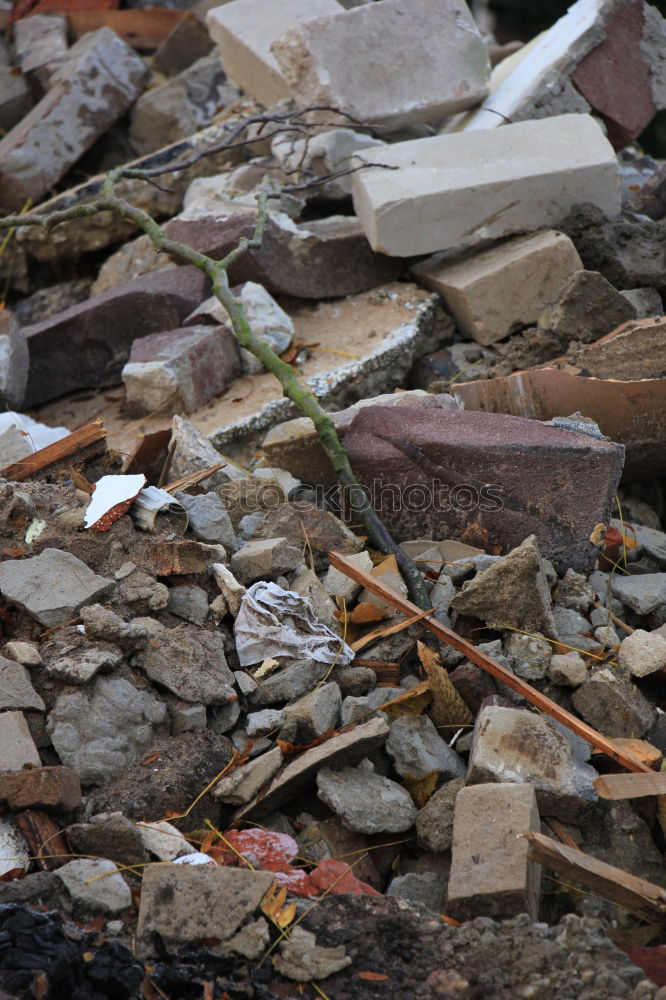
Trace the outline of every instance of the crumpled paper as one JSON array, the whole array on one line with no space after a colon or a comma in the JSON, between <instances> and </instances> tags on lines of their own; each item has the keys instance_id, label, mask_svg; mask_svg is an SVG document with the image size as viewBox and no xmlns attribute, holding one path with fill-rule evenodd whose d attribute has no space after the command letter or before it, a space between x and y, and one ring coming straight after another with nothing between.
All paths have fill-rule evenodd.
<instances>
[{"instance_id":1,"label":"crumpled paper","mask_svg":"<svg viewBox=\"0 0 666 1000\"><path fill-rule=\"evenodd\" d=\"M242 667L262 662L266 658L278 656L300 659L309 657L319 662L347 665L354 659L354 652L331 630L317 619L307 601L295 592L285 590L273 582L259 581L250 587L243 597L234 627L238 657Z\"/></svg>"}]
</instances>

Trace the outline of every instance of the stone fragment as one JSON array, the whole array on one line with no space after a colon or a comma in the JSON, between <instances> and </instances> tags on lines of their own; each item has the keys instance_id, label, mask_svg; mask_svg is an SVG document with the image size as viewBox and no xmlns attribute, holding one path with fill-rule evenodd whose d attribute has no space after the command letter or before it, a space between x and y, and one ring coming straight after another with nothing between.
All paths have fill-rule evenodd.
<instances>
[{"instance_id":1,"label":"stone fragment","mask_svg":"<svg viewBox=\"0 0 666 1000\"><path fill-rule=\"evenodd\" d=\"M491 706L482 709L477 717L468 767L467 782L473 784L492 782L506 782L529 783L534 786L541 815L553 815L565 822L574 822L597 798L593 783L597 773L593 768L575 758L568 740L560 734L545 716L539 716L520 709Z\"/></svg>"},{"instance_id":2,"label":"stone fragment","mask_svg":"<svg viewBox=\"0 0 666 1000\"><path fill-rule=\"evenodd\" d=\"M518 676L530 682L543 679L547 673L551 657L551 644L536 635L528 635L514 632L509 634L504 645L504 654L510 665L513 672Z\"/></svg>"},{"instance_id":3,"label":"stone fragment","mask_svg":"<svg viewBox=\"0 0 666 1000\"><path fill-rule=\"evenodd\" d=\"M28 377L29 358L26 339L11 310L5 309L0 314L0 397L7 409L21 409Z\"/></svg>"},{"instance_id":4,"label":"stone fragment","mask_svg":"<svg viewBox=\"0 0 666 1000\"><path fill-rule=\"evenodd\" d=\"M11 772L0 772L0 800L4 800L11 811L31 809L60 812L69 812L77 809L81 802L81 789L78 775L71 768L56 766L42 767L38 766L31 769Z\"/></svg>"},{"instance_id":5,"label":"stone fragment","mask_svg":"<svg viewBox=\"0 0 666 1000\"><path fill-rule=\"evenodd\" d=\"M3 42L0 46L0 128L5 134L11 131L30 111L34 103L28 84L22 74L13 66L8 46Z\"/></svg>"},{"instance_id":6,"label":"stone fragment","mask_svg":"<svg viewBox=\"0 0 666 1000\"><path fill-rule=\"evenodd\" d=\"M215 115L223 108L237 100L240 95L237 89L229 83L217 54L203 56L166 82L145 92L134 104L130 117L129 136L132 147L138 156L144 156L180 139L188 137L210 123Z\"/></svg>"},{"instance_id":7,"label":"stone fragment","mask_svg":"<svg viewBox=\"0 0 666 1000\"><path fill-rule=\"evenodd\" d=\"M173 825L165 821L158 821L153 823L141 822L134 824L137 830L144 849L162 861L172 861L177 857L191 853L192 848L189 843Z\"/></svg>"},{"instance_id":8,"label":"stone fragment","mask_svg":"<svg viewBox=\"0 0 666 1000\"><path fill-rule=\"evenodd\" d=\"M242 303L249 323L255 335L270 346L275 353L281 355L291 344L295 331L291 317L280 307L262 285L248 280L237 295ZM248 351L240 348L243 375L254 374L266 370L260 360Z\"/></svg>"},{"instance_id":9,"label":"stone fragment","mask_svg":"<svg viewBox=\"0 0 666 1000\"><path fill-rule=\"evenodd\" d=\"M23 713L18 711L5 711L0 713L0 770L5 771L19 771L27 765L34 767L41 767L41 761L40 756Z\"/></svg>"},{"instance_id":10,"label":"stone fragment","mask_svg":"<svg viewBox=\"0 0 666 1000\"><path fill-rule=\"evenodd\" d=\"M410 795L401 785L364 767L346 767L336 771L328 767L322 767L317 774L318 797L340 817L344 825L354 831L367 834L406 832L414 823L417 812Z\"/></svg>"},{"instance_id":11,"label":"stone fragment","mask_svg":"<svg viewBox=\"0 0 666 1000\"><path fill-rule=\"evenodd\" d=\"M168 77L174 76L186 69L199 59L209 54L214 44L206 28L201 13L193 11L186 11L181 18L156 50L153 58L155 66Z\"/></svg>"},{"instance_id":12,"label":"stone fragment","mask_svg":"<svg viewBox=\"0 0 666 1000\"><path fill-rule=\"evenodd\" d=\"M304 752L289 764L271 783L263 795L237 812L235 819L261 816L289 801L295 794L312 783L323 767L330 769L358 763L374 750L382 745L390 729L384 719L372 719L356 727Z\"/></svg>"},{"instance_id":13,"label":"stone fragment","mask_svg":"<svg viewBox=\"0 0 666 1000\"><path fill-rule=\"evenodd\" d=\"M284 713L286 720L294 722L296 729L295 743L301 745L309 744L337 726L340 714L341 700L341 692L337 683L331 681L320 686L300 699L286 706Z\"/></svg>"},{"instance_id":14,"label":"stone fragment","mask_svg":"<svg viewBox=\"0 0 666 1000\"><path fill-rule=\"evenodd\" d=\"M7 560L0 565L0 590L5 599L18 606L35 618L47 629L75 617L82 605L89 603L113 586L113 581L97 575L73 554L59 549L46 548L39 555L21 560Z\"/></svg>"},{"instance_id":15,"label":"stone fragment","mask_svg":"<svg viewBox=\"0 0 666 1000\"><path fill-rule=\"evenodd\" d=\"M550 592L542 567L539 548L535 535L530 535L521 545L514 549L502 559L463 584L463 588L451 602L451 606L456 612L480 618L493 628L515 628L530 632L541 632L550 636L555 636L555 624L553 619Z\"/></svg>"},{"instance_id":16,"label":"stone fragment","mask_svg":"<svg viewBox=\"0 0 666 1000\"><path fill-rule=\"evenodd\" d=\"M251 801L259 792L264 785L272 779L282 764L283 756L280 748L276 747L235 769L231 774L223 776L215 786L212 793L213 798L232 805L243 805Z\"/></svg>"},{"instance_id":17,"label":"stone fragment","mask_svg":"<svg viewBox=\"0 0 666 1000\"><path fill-rule=\"evenodd\" d=\"M411 872L404 875L393 878L386 891L386 895L418 908L424 908L438 915L442 911L444 896L444 885L440 876L433 872L416 873Z\"/></svg>"},{"instance_id":18,"label":"stone fragment","mask_svg":"<svg viewBox=\"0 0 666 1000\"><path fill-rule=\"evenodd\" d=\"M48 675L69 684L84 684L90 681L100 670L108 671L122 663L122 652L117 648L105 646L88 642L77 646L65 646L56 655L48 657L45 666Z\"/></svg>"},{"instance_id":19,"label":"stone fragment","mask_svg":"<svg viewBox=\"0 0 666 1000\"><path fill-rule=\"evenodd\" d=\"M643 288L629 289L619 292L630 304L634 308L636 319L660 317L664 312L664 305L661 296L656 289L648 287Z\"/></svg>"},{"instance_id":20,"label":"stone fragment","mask_svg":"<svg viewBox=\"0 0 666 1000\"><path fill-rule=\"evenodd\" d=\"M611 582L611 589L614 596L633 611L640 615L647 615L666 602L666 572L664 573L651 573L632 576L624 576L614 575Z\"/></svg>"},{"instance_id":21,"label":"stone fragment","mask_svg":"<svg viewBox=\"0 0 666 1000\"><path fill-rule=\"evenodd\" d=\"M666 667L666 638L656 633L651 633L638 628L621 642L618 659L621 666L628 670L633 677L644 677Z\"/></svg>"},{"instance_id":22,"label":"stone fragment","mask_svg":"<svg viewBox=\"0 0 666 1000\"><path fill-rule=\"evenodd\" d=\"M345 727L355 721L364 721L370 718L379 718L386 719L386 715L381 710L381 706L386 702L394 699L404 693L404 689L395 687L382 687L371 690L366 694L359 696L349 695L343 700L341 708L341 725Z\"/></svg>"},{"instance_id":23,"label":"stone fragment","mask_svg":"<svg viewBox=\"0 0 666 1000\"><path fill-rule=\"evenodd\" d=\"M331 511L323 510L314 504L303 501L294 502L289 501L267 511L262 521L253 534L253 538L259 540L283 536L293 547L304 553L306 544L308 559L312 561L315 572L323 572L329 564L327 552L334 550L346 555L355 553L362 549L363 543L340 518L336 517Z\"/></svg>"},{"instance_id":24,"label":"stone fragment","mask_svg":"<svg viewBox=\"0 0 666 1000\"><path fill-rule=\"evenodd\" d=\"M162 631L144 650L136 654L135 662L154 682L165 687L185 701L203 705L222 704L237 700L232 672L227 665L224 639L221 634L188 625L180 625L175 628Z\"/></svg>"},{"instance_id":25,"label":"stone fragment","mask_svg":"<svg viewBox=\"0 0 666 1000\"><path fill-rule=\"evenodd\" d=\"M64 764L76 771L84 784L102 784L125 769L152 739L153 727L165 724L168 718L167 707L145 691L140 691L123 678L96 678L89 695L82 692L59 695L48 717L47 728L56 751Z\"/></svg>"},{"instance_id":26,"label":"stone fragment","mask_svg":"<svg viewBox=\"0 0 666 1000\"><path fill-rule=\"evenodd\" d=\"M268 106L290 96L290 89L271 50L273 41L294 25L309 18L339 13L341 9L336 0L283 0L280 4L264 3L258 8L255 0L234 0L207 12L206 21L211 38L218 46L221 61L229 78L263 105Z\"/></svg>"},{"instance_id":27,"label":"stone fragment","mask_svg":"<svg viewBox=\"0 0 666 1000\"><path fill-rule=\"evenodd\" d=\"M256 708L279 703L291 703L310 693L324 678L330 670L330 666L326 663L312 659L288 660L274 672L261 678L256 689L249 695L249 703Z\"/></svg>"},{"instance_id":28,"label":"stone fragment","mask_svg":"<svg viewBox=\"0 0 666 1000\"><path fill-rule=\"evenodd\" d=\"M588 619L573 609L556 606L553 609L553 618L555 622L556 637L565 646L569 646L574 650L585 651L594 651L598 645L597 640L591 637L591 625Z\"/></svg>"},{"instance_id":29,"label":"stone fragment","mask_svg":"<svg viewBox=\"0 0 666 1000\"><path fill-rule=\"evenodd\" d=\"M625 322L635 317L635 309L599 272L576 270L564 282L556 299L546 306L538 318L538 328L551 331L562 345L562 349L566 349L571 341L590 343L609 333Z\"/></svg>"},{"instance_id":30,"label":"stone fragment","mask_svg":"<svg viewBox=\"0 0 666 1000\"><path fill-rule=\"evenodd\" d=\"M42 699L33 686L27 668L13 661L0 656L0 710L28 709L44 710L45 706Z\"/></svg>"},{"instance_id":31,"label":"stone fragment","mask_svg":"<svg viewBox=\"0 0 666 1000\"><path fill-rule=\"evenodd\" d=\"M231 558L231 570L243 584L249 584L260 579L273 579L298 567L304 561L301 550L290 544L286 538L273 537L246 542Z\"/></svg>"},{"instance_id":32,"label":"stone fragment","mask_svg":"<svg viewBox=\"0 0 666 1000\"><path fill-rule=\"evenodd\" d=\"M205 295L207 278L191 265L145 275L72 307L53 317L25 328L30 358L30 367L24 406L33 407L68 392L84 388L97 389L102 385L117 382L133 341L152 333L179 327L186 316ZM77 356L77 365L70 364L73 351Z\"/></svg>"},{"instance_id":33,"label":"stone fragment","mask_svg":"<svg viewBox=\"0 0 666 1000\"><path fill-rule=\"evenodd\" d=\"M15 53L22 73L26 78L35 80L41 92L50 89L52 77L66 56L68 51L67 22L65 17L60 14L37 14L30 17L23 17L16 21L13 29Z\"/></svg>"},{"instance_id":34,"label":"stone fragment","mask_svg":"<svg viewBox=\"0 0 666 1000\"><path fill-rule=\"evenodd\" d=\"M205 705L190 705L180 703L168 705L169 714L171 719L171 732L174 736L184 732L203 729L207 728L207 710ZM233 705L238 703L231 702L228 706L231 710Z\"/></svg>"},{"instance_id":35,"label":"stone fragment","mask_svg":"<svg viewBox=\"0 0 666 1000\"><path fill-rule=\"evenodd\" d=\"M274 882L274 875L268 872L204 865L196 866L182 864L178 865L153 865L144 869L137 932L137 952L142 959L154 954L154 934L159 934L167 948L175 950L182 944L203 938L225 942L251 917ZM211 945L213 952L219 952L219 945Z\"/></svg>"},{"instance_id":36,"label":"stone fragment","mask_svg":"<svg viewBox=\"0 0 666 1000\"><path fill-rule=\"evenodd\" d=\"M174 615L199 626L203 626L208 615L209 609L208 595L204 589L194 584L182 584L170 588L167 610Z\"/></svg>"},{"instance_id":37,"label":"stone fragment","mask_svg":"<svg viewBox=\"0 0 666 1000\"><path fill-rule=\"evenodd\" d=\"M436 774L438 782L465 777L466 767L460 756L445 741L438 733L430 717L402 715L391 724L386 746L386 751L393 761L396 771L402 778L420 780Z\"/></svg>"},{"instance_id":38,"label":"stone fragment","mask_svg":"<svg viewBox=\"0 0 666 1000\"><path fill-rule=\"evenodd\" d=\"M149 859L144 847L139 828L120 812L96 814L90 822L70 824L66 829L67 839L73 851L86 855L106 858L120 865L142 865Z\"/></svg>"},{"instance_id":39,"label":"stone fragment","mask_svg":"<svg viewBox=\"0 0 666 1000\"><path fill-rule=\"evenodd\" d=\"M283 724L285 720L285 714L283 710L268 709L264 709L258 712L248 713L246 720L246 728L247 734L251 739L271 734L277 732Z\"/></svg>"},{"instance_id":40,"label":"stone fragment","mask_svg":"<svg viewBox=\"0 0 666 1000\"><path fill-rule=\"evenodd\" d=\"M341 622L335 617L336 606L326 592L323 585L314 571L302 565L290 574L289 585L290 589L305 599L309 604L316 618L335 632L342 634Z\"/></svg>"},{"instance_id":41,"label":"stone fragment","mask_svg":"<svg viewBox=\"0 0 666 1000\"><path fill-rule=\"evenodd\" d=\"M644 128L664 101L663 72L654 69L661 64L656 52L663 51L664 22L655 8L642 2L626 4L612 0L578 0L551 28L509 57L493 70L489 96L481 107L462 120L462 127L474 129L494 129L505 121L517 121L592 109L603 118L610 140L617 149L628 145ZM624 76L633 80L630 95L615 74L617 65L622 66Z\"/></svg>"},{"instance_id":42,"label":"stone fragment","mask_svg":"<svg viewBox=\"0 0 666 1000\"><path fill-rule=\"evenodd\" d=\"M628 680L618 676L611 668L607 667L596 671L573 693L572 700L574 707L584 720L611 738L617 737L640 738L644 736L655 722L656 714L655 710L638 688Z\"/></svg>"},{"instance_id":43,"label":"stone fragment","mask_svg":"<svg viewBox=\"0 0 666 1000\"><path fill-rule=\"evenodd\" d=\"M15 640L10 640L6 646L6 652L9 658L27 667L38 666L42 665L42 659L38 648L34 643Z\"/></svg>"},{"instance_id":44,"label":"stone fragment","mask_svg":"<svg viewBox=\"0 0 666 1000\"><path fill-rule=\"evenodd\" d=\"M131 906L132 901L130 889L114 862L104 859L96 859L78 858L57 869L55 873L64 884L74 904L86 912L93 914L103 913L112 916L120 915Z\"/></svg>"},{"instance_id":45,"label":"stone fragment","mask_svg":"<svg viewBox=\"0 0 666 1000\"><path fill-rule=\"evenodd\" d=\"M577 202L591 202L611 216L620 209L614 152L596 122L587 115L563 115L553 118L507 125L499 129L460 133L398 143L382 152L382 163L398 170L371 167L355 172L352 182L355 211L373 250L394 256L408 256L473 245L484 239L495 239L522 231L555 226ZM376 151L358 155L367 162L373 160ZM521 198L515 199L515 184L520 186Z\"/></svg>"},{"instance_id":46,"label":"stone fragment","mask_svg":"<svg viewBox=\"0 0 666 1000\"><path fill-rule=\"evenodd\" d=\"M342 175L314 187L309 194L313 199L333 200L347 198L351 195L351 174L344 175L344 171L353 171L356 150L382 147L386 144L381 140L347 128L334 128L329 131L313 133L305 139L292 134L277 134L271 144L271 151L286 171L300 171L305 178L341 173Z\"/></svg>"},{"instance_id":47,"label":"stone fragment","mask_svg":"<svg viewBox=\"0 0 666 1000\"><path fill-rule=\"evenodd\" d=\"M528 859L529 844L521 834L541 831L535 789L529 784L503 784L473 786L461 789L456 798L453 826L452 861L447 898L447 912L461 921L481 915L504 918L527 912L534 922L538 917L541 867Z\"/></svg>"},{"instance_id":48,"label":"stone fragment","mask_svg":"<svg viewBox=\"0 0 666 1000\"><path fill-rule=\"evenodd\" d=\"M221 563L212 563L211 570L215 581L221 592L221 597L223 597L227 608L234 617L238 614L242 599L246 590L244 586L238 582L235 577L228 568Z\"/></svg>"},{"instance_id":49,"label":"stone fragment","mask_svg":"<svg viewBox=\"0 0 666 1000\"><path fill-rule=\"evenodd\" d=\"M403 264L373 252L370 248L359 220L353 216L332 216L295 224L283 213L269 211L261 247L246 251L229 269L230 282L234 285L249 281L260 284L270 292L302 298L315 299L352 295L396 279ZM240 206L235 206L233 214L215 214L210 206L199 208L195 204L165 225L165 231L170 238L185 242L216 259L220 259L237 246L240 239L252 237L257 216L251 207L241 212Z\"/></svg>"},{"instance_id":50,"label":"stone fragment","mask_svg":"<svg viewBox=\"0 0 666 1000\"><path fill-rule=\"evenodd\" d=\"M179 266L172 257L157 253L147 233L127 241L114 252L109 255L99 269L96 279L90 287L88 295L83 296L83 299L100 295L149 273L173 269ZM76 303L67 302L67 307Z\"/></svg>"},{"instance_id":51,"label":"stone fragment","mask_svg":"<svg viewBox=\"0 0 666 1000\"><path fill-rule=\"evenodd\" d=\"M492 344L523 327L535 324L545 307L557 299L566 280L582 266L576 249L568 237L551 229L533 235L516 237L489 249L480 251L460 261L448 262L435 256L417 265L412 270L413 275L426 287L442 296L460 331L482 345Z\"/></svg>"},{"instance_id":52,"label":"stone fragment","mask_svg":"<svg viewBox=\"0 0 666 1000\"><path fill-rule=\"evenodd\" d=\"M26 117L0 141L0 178L1 184L0 211L18 211L28 198L37 203L92 144L102 134L124 113L139 94L147 72L144 61L111 29L103 27L85 35L71 48L52 78L50 90Z\"/></svg>"},{"instance_id":53,"label":"stone fragment","mask_svg":"<svg viewBox=\"0 0 666 1000\"><path fill-rule=\"evenodd\" d=\"M133 342L128 360L121 373L126 393L127 412L132 416L140 416L157 411L167 413L189 413L203 406L216 396L221 395L241 373L241 365L236 338L228 327L192 326L149 335Z\"/></svg>"},{"instance_id":54,"label":"stone fragment","mask_svg":"<svg viewBox=\"0 0 666 1000\"><path fill-rule=\"evenodd\" d=\"M274 967L284 976L299 982L308 982L314 979L323 979L351 965L353 961L346 954L343 944L333 947L322 947L316 944L316 938L314 934L297 925L280 946L280 952L273 960Z\"/></svg>"},{"instance_id":55,"label":"stone fragment","mask_svg":"<svg viewBox=\"0 0 666 1000\"><path fill-rule=\"evenodd\" d=\"M176 500L186 509L188 517L188 527L199 541L209 544L222 544L226 550L234 552L237 547L237 542L229 516L226 508L216 493L212 492L195 496L176 490L173 495Z\"/></svg>"},{"instance_id":56,"label":"stone fragment","mask_svg":"<svg viewBox=\"0 0 666 1000\"><path fill-rule=\"evenodd\" d=\"M364 5L346 13L336 12L296 24L273 42L272 51L295 99L303 106L327 106L345 111L358 121L367 121L394 130L413 123L433 121L478 103L486 96L489 73L488 55L475 23L467 9L449 0L434 6L425 0L384 0L380 5ZM396 71L387 75L385 69L388 58ZM383 40L380 47L374 43L379 36Z\"/></svg>"},{"instance_id":57,"label":"stone fragment","mask_svg":"<svg viewBox=\"0 0 666 1000\"><path fill-rule=\"evenodd\" d=\"M149 628L147 622L143 622L138 619L128 622L124 621L110 609L98 604L94 604L81 609L80 617L85 629L85 635L88 640L99 640L115 644L125 651L131 652L148 644L153 634L153 630Z\"/></svg>"},{"instance_id":58,"label":"stone fragment","mask_svg":"<svg viewBox=\"0 0 666 1000\"><path fill-rule=\"evenodd\" d=\"M569 568L562 579L557 584L553 592L553 600L554 604L585 614L596 599L594 591L584 576Z\"/></svg>"},{"instance_id":59,"label":"stone fragment","mask_svg":"<svg viewBox=\"0 0 666 1000\"><path fill-rule=\"evenodd\" d=\"M459 792L465 785L464 777L450 779L440 788L436 790L425 805L419 810L416 820L416 827L419 846L429 851L440 853L447 851L451 848L453 829L454 803Z\"/></svg>"},{"instance_id":60,"label":"stone fragment","mask_svg":"<svg viewBox=\"0 0 666 1000\"><path fill-rule=\"evenodd\" d=\"M507 549L518 546L528 534L535 534L540 552L562 572L569 568L591 571L597 552L588 539L597 522L608 523L611 503L622 469L623 447L524 418L476 411L401 409L370 406L358 412L344 440L355 475L369 489L375 508L389 530L398 538L413 538L418 533L446 539L463 533L471 524L478 524ZM557 476L544 477L543 468L557 469ZM535 622L537 631L549 633Z\"/></svg>"},{"instance_id":61,"label":"stone fragment","mask_svg":"<svg viewBox=\"0 0 666 1000\"><path fill-rule=\"evenodd\" d=\"M586 681L588 672L585 662L577 651L573 651L566 654L556 654L551 657L548 672L550 679L556 684L571 687L578 687Z\"/></svg>"},{"instance_id":62,"label":"stone fragment","mask_svg":"<svg viewBox=\"0 0 666 1000\"><path fill-rule=\"evenodd\" d=\"M323 584L327 593L332 597L340 596L348 605L357 596L362 586L338 570L330 564ZM361 552L348 555L347 559L354 567L367 573L371 571L373 566L371 558L367 550Z\"/></svg>"}]
</instances>

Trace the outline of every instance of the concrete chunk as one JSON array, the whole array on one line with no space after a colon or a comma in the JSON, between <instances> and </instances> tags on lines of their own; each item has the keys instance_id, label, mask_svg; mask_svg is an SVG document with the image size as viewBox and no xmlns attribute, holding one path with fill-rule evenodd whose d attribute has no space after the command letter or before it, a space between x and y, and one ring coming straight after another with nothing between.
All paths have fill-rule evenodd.
<instances>
[{"instance_id":1,"label":"concrete chunk","mask_svg":"<svg viewBox=\"0 0 666 1000\"><path fill-rule=\"evenodd\" d=\"M65 622L72 618L84 604L93 603L96 597L113 586L113 581L97 575L73 554L59 549L44 549L39 555L23 560L7 560L0 565L0 591L4 598L17 605L34 617L46 628Z\"/></svg>"},{"instance_id":2,"label":"concrete chunk","mask_svg":"<svg viewBox=\"0 0 666 1000\"><path fill-rule=\"evenodd\" d=\"M77 858L57 870L56 875L63 882L75 904L86 912L107 914L113 916L121 913L131 906L132 899L130 889L116 865L108 859L99 859Z\"/></svg>"},{"instance_id":3,"label":"concrete chunk","mask_svg":"<svg viewBox=\"0 0 666 1000\"><path fill-rule=\"evenodd\" d=\"M321 105L342 109L360 120L395 129L411 123L435 120L478 103L487 95L490 69L487 50L466 6L454 0L441 0L436 5L429 0L381 0L343 13L339 11L294 25L272 44L272 51L295 98L302 106Z\"/></svg>"},{"instance_id":4,"label":"concrete chunk","mask_svg":"<svg viewBox=\"0 0 666 1000\"><path fill-rule=\"evenodd\" d=\"M50 90L34 109L0 141L0 212L19 210L28 197L37 203L50 187L58 181L79 158L127 109L140 92L147 70L144 60L111 29L104 27L83 36L71 49L52 78Z\"/></svg>"},{"instance_id":5,"label":"concrete chunk","mask_svg":"<svg viewBox=\"0 0 666 1000\"><path fill-rule=\"evenodd\" d=\"M467 787L460 790L456 797L453 824L452 862L448 888L447 912L456 918L463 920L481 916L504 918L527 912L533 921L538 918L541 866L528 859L529 844L521 834L541 831L534 788L530 785L498 784Z\"/></svg>"},{"instance_id":6,"label":"concrete chunk","mask_svg":"<svg viewBox=\"0 0 666 1000\"><path fill-rule=\"evenodd\" d=\"M355 210L373 249L394 256L407 256L472 245L484 239L491 239L555 225L562 220L576 203L590 202L610 216L620 212L616 157L599 126L589 115L563 115L553 118L507 125L499 129L460 133L398 143L382 151L382 163L398 170L370 167L353 174L352 187ZM369 163L376 155L375 149L357 155Z\"/></svg>"},{"instance_id":7,"label":"concrete chunk","mask_svg":"<svg viewBox=\"0 0 666 1000\"><path fill-rule=\"evenodd\" d=\"M267 106L290 96L289 87L271 50L273 41L294 25L305 19L342 12L337 0L280 0L279 4L271 0L234 0L208 11L206 21L210 35L218 46L221 61L229 78L256 100Z\"/></svg>"},{"instance_id":8,"label":"concrete chunk","mask_svg":"<svg viewBox=\"0 0 666 1000\"><path fill-rule=\"evenodd\" d=\"M447 263L434 258L417 265L412 272L425 287L441 295L462 333L483 345L491 344L522 327L534 324L545 307L557 299L567 278L582 267L577 251L568 237L551 229L534 235L517 237L496 247L475 254L459 262Z\"/></svg>"},{"instance_id":9,"label":"concrete chunk","mask_svg":"<svg viewBox=\"0 0 666 1000\"><path fill-rule=\"evenodd\" d=\"M42 766L40 756L22 712L15 711L0 712L0 770L7 771L19 771L26 765L37 767Z\"/></svg>"},{"instance_id":10,"label":"concrete chunk","mask_svg":"<svg viewBox=\"0 0 666 1000\"><path fill-rule=\"evenodd\" d=\"M54 73L67 54L68 44L66 18L60 14L37 14L30 17L23 17L16 21L13 29L16 54L23 76L36 78L42 91L48 90Z\"/></svg>"}]
</instances>

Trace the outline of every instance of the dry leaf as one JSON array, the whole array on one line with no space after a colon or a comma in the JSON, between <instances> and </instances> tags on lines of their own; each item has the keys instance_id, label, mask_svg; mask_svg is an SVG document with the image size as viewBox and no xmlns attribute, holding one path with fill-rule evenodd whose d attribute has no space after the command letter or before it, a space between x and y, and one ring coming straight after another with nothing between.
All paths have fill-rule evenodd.
<instances>
[{"instance_id":1,"label":"dry leaf","mask_svg":"<svg viewBox=\"0 0 666 1000\"><path fill-rule=\"evenodd\" d=\"M364 602L357 605L349 617L350 621L356 624L365 624L384 620L391 616L386 611L369 602Z\"/></svg>"},{"instance_id":2,"label":"dry leaf","mask_svg":"<svg viewBox=\"0 0 666 1000\"><path fill-rule=\"evenodd\" d=\"M433 699L430 711L430 715L438 728L466 725L472 722L473 716L469 708L458 693L450 680L448 673L442 663L438 653L419 641L417 647L419 658L428 676Z\"/></svg>"},{"instance_id":3,"label":"dry leaf","mask_svg":"<svg viewBox=\"0 0 666 1000\"><path fill-rule=\"evenodd\" d=\"M422 714L432 700L432 694L429 681L423 681L391 701L382 704L381 710L387 714L390 722L402 715L416 716Z\"/></svg>"},{"instance_id":4,"label":"dry leaf","mask_svg":"<svg viewBox=\"0 0 666 1000\"><path fill-rule=\"evenodd\" d=\"M281 929L285 928L294 920L296 912L296 903L294 902L285 907L287 895L287 890L286 885L279 889L276 884L268 890L263 899L261 905L262 912Z\"/></svg>"},{"instance_id":5,"label":"dry leaf","mask_svg":"<svg viewBox=\"0 0 666 1000\"><path fill-rule=\"evenodd\" d=\"M413 800L418 809L423 808L437 788L438 783L440 776L440 772L435 770L420 778L416 778L408 775L403 778L403 783Z\"/></svg>"}]
</instances>

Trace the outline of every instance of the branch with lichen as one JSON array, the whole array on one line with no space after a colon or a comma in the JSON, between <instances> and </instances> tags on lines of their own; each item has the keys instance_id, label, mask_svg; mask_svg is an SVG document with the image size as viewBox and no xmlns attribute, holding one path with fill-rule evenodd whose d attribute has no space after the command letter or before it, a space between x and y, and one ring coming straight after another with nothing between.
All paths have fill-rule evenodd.
<instances>
[{"instance_id":1,"label":"branch with lichen","mask_svg":"<svg viewBox=\"0 0 666 1000\"><path fill-rule=\"evenodd\" d=\"M258 194L258 215L252 238L242 237L237 246L221 260L216 260L184 243L169 239L152 216L116 195L113 189L120 177L127 176L127 169L120 167L109 171L104 180L100 197L90 202L47 214L33 213L13 215L0 219L0 230L29 226L39 226L49 231L66 221L92 216L104 211L111 211L132 222L148 235L156 251L167 253L198 268L209 277L214 294L229 316L232 328L240 346L252 353L280 382L284 394L311 420L344 494L354 512L361 518L372 544L385 554L393 554L404 577L411 597L423 610L430 607L422 575L413 562L390 535L354 474L348 456L339 439L333 422L312 393L301 383L296 372L253 332L241 301L232 293L228 277L229 268L247 251L261 247L267 216L267 193Z\"/></svg>"}]
</instances>

